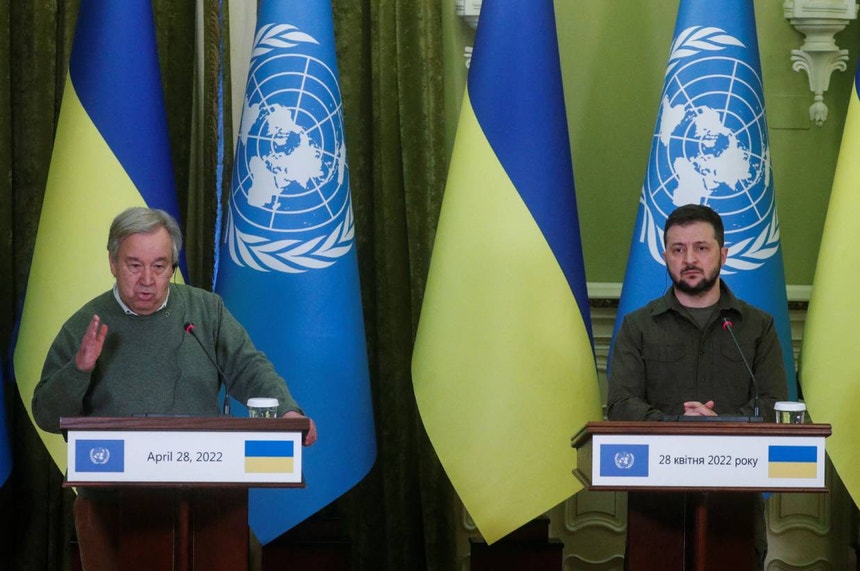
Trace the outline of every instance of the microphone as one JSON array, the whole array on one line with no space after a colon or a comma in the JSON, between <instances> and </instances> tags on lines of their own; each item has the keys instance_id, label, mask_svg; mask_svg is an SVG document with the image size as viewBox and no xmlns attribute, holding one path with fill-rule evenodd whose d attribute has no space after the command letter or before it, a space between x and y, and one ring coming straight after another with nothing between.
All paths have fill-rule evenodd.
<instances>
[{"instance_id":1,"label":"microphone","mask_svg":"<svg viewBox=\"0 0 860 571\"><path fill-rule=\"evenodd\" d=\"M217 370L221 381L225 387L225 395L222 413L225 416L231 416L231 407L230 402L231 398L229 390L227 386L226 377L223 371L209 352L195 332L196 326L190 322L186 322L184 326L185 332L191 335L197 342L209 360Z\"/></svg>"},{"instance_id":2,"label":"microphone","mask_svg":"<svg viewBox=\"0 0 860 571\"><path fill-rule=\"evenodd\" d=\"M722 322L723 329L729 332L740 357L748 372L752 385L754 393L753 406L753 416L757 419L761 419L759 393L756 380L753 372L745 357L733 331L733 324L727 317L723 317Z\"/></svg>"}]
</instances>

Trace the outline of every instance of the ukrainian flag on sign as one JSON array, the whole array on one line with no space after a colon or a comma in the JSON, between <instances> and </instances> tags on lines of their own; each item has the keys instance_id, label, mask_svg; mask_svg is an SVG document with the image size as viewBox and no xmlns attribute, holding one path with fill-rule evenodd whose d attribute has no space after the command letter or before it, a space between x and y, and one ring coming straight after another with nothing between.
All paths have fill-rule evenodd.
<instances>
[{"instance_id":1,"label":"ukrainian flag on sign","mask_svg":"<svg viewBox=\"0 0 860 571\"><path fill-rule=\"evenodd\" d=\"M437 232L412 363L414 388L422 420L443 467L484 538L491 543L573 495L581 488L570 473L577 461L569 439L585 422L602 418L590 331L590 321L552 0L484 0Z\"/></svg>"},{"instance_id":2,"label":"ukrainian flag on sign","mask_svg":"<svg viewBox=\"0 0 860 571\"><path fill-rule=\"evenodd\" d=\"M245 471L249 473L292 473L294 469L294 441L284 441L250 440L245 442Z\"/></svg>"},{"instance_id":3,"label":"ukrainian flag on sign","mask_svg":"<svg viewBox=\"0 0 860 571\"><path fill-rule=\"evenodd\" d=\"M136 205L165 209L178 219L178 214L151 4L150 0L82 0L80 7L52 157L14 357L14 369L22 401L32 419L31 401L48 349L63 322L89 299L110 288L113 283L106 254L107 235L112 219L123 210ZM61 436L48 434L36 428L56 463L65 472L65 444Z\"/></svg>"},{"instance_id":4,"label":"ukrainian flag on sign","mask_svg":"<svg viewBox=\"0 0 860 571\"><path fill-rule=\"evenodd\" d=\"M768 447L768 477L773 478L813 478L817 477L818 459L818 449L814 446L791 446L773 445Z\"/></svg>"}]
</instances>

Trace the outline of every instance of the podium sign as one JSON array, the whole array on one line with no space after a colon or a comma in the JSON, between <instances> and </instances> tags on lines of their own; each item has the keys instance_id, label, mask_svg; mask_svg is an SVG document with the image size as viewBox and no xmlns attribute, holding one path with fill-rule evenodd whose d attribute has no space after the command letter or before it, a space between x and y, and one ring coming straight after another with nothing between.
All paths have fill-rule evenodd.
<instances>
[{"instance_id":1,"label":"podium sign","mask_svg":"<svg viewBox=\"0 0 860 571\"><path fill-rule=\"evenodd\" d=\"M193 483L301 483L302 456L301 433L210 432L128 431L68 431L68 482L73 484L81 482Z\"/></svg>"},{"instance_id":2,"label":"podium sign","mask_svg":"<svg viewBox=\"0 0 860 571\"><path fill-rule=\"evenodd\" d=\"M116 531L117 555L124 571L148 571L152 569L174 569L178 571L247 571L249 567L248 487L304 487L302 476L302 440L310 425L308 418L144 417L94 417L60 418L60 426L68 440L68 468L65 486L117 488L116 499L97 511L98 527Z\"/></svg>"},{"instance_id":3,"label":"podium sign","mask_svg":"<svg viewBox=\"0 0 860 571\"><path fill-rule=\"evenodd\" d=\"M577 465L574 473L589 489L627 491L628 495L627 545L625 563L628 569L651 569L658 560L662 569L695 569L703 571L756 568L757 555L754 543L756 525L762 515L756 506L761 506L762 491L826 492L824 477L824 439L832 433L830 425L757 423L718 421L680 421L676 422L590 422L571 440L577 451Z\"/></svg>"},{"instance_id":4,"label":"podium sign","mask_svg":"<svg viewBox=\"0 0 860 571\"><path fill-rule=\"evenodd\" d=\"M68 444L68 458L67 485L132 484L225 484L255 486L302 486L302 431L307 425L307 419L253 419L218 417L206 418L150 418L87 418L63 419L62 426L66 432Z\"/></svg>"},{"instance_id":5,"label":"podium sign","mask_svg":"<svg viewBox=\"0 0 860 571\"><path fill-rule=\"evenodd\" d=\"M592 489L631 490L641 488L658 488L707 490L730 489L773 491L824 491L825 437L831 432L828 425L793 425L726 423L659 423L605 422L591 423L575 438L573 444L578 450L577 478Z\"/></svg>"}]
</instances>

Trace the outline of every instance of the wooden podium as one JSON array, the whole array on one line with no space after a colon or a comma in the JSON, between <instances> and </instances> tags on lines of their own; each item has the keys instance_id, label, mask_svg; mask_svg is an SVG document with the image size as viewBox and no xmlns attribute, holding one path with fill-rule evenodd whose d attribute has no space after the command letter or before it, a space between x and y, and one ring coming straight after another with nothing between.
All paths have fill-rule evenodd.
<instances>
[{"instance_id":1,"label":"wooden podium","mask_svg":"<svg viewBox=\"0 0 860 571\"><path fill-rule=\"evenodd\" d=\"M209 571L243 571L248 569L249 539L247 493L249 487L303 487L302 469L302 439L309 427L308 419L258 419L223 417L82 417L61 419L60 425L68 441L68 471L65 486L117 491L119 506L119 554L123 569L131 571L158 569Z\"/></svg>"},{"instance_id":2,"label":"wooden podium","mask_svg":"<svg viewBox=\"0 0 860 571\"><path fill-rule=\"evenodd\" d=\"M762 519L762 492L824 492L824 439L832 433L829 425L716 422L596 422L588 423L572 440L572 446L577 449L577 466L573 473L590 490L628 491L628 538L625 564L627 569L694 569L698 570L755 569L754 543L756 519Z\"/></svg>"}]
</instances>

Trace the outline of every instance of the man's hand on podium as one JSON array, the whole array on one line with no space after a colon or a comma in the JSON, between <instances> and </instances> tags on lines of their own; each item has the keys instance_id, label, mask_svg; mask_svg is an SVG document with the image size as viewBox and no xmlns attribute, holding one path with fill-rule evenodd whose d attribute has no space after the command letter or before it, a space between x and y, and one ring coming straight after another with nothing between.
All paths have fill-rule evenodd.
<instances>
[{"instance_id":1,"label":"man's hand on podium","mask_svg":"<svg viewBox=\"0 0 860 571\"><path fill-rule=\"evenodd\" d=\"M713 400L703 403L696 401L689 401L684 403L684 415L689 416L717 416L717 413L713 409L714 405L714 401Z\"/></svg>"},{"instance_id":2,"label":"man's hand on podium","mask_svg":"<svg viewBox=\"0 0 860 571\"><path fill-rule=\"evenodd\" d=\"M295 411L288 411L282 416L285 418L308 418L309 422L309 429L307 433L304 437L303 444L305 446L310 446L316 442L317 438L317 432L315 424L313 420Z\"/></svg>"}]
</instances>

